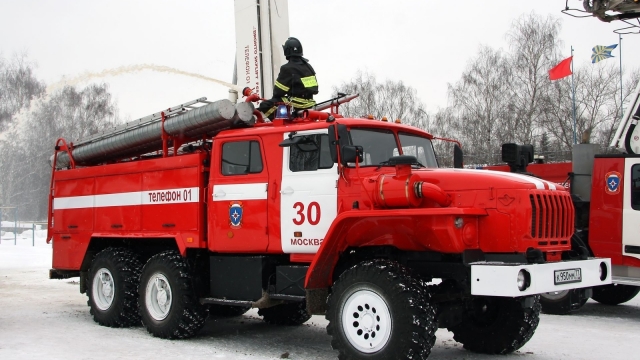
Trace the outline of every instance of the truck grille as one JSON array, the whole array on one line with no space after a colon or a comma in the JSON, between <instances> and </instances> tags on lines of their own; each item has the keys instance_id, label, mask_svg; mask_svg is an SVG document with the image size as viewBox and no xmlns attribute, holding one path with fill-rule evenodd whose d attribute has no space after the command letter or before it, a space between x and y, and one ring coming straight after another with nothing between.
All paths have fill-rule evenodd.
<instances>
[{"instance_id":1,"label":"truck grille","mask_svg":"<svg viewBox=\"0 0 640 360\"><path fill-rule=\"evenodd\" d=\"M574 210L569 193L562 191L540 191L530 194L530 200L532 209L531 224L531 236L535 239L549 240L558 239L567 240L573 232L574 222ZM548 245L557 245L552 243ZM548 244L539 244L543 246Z\"/></svg>"}]
</instances>

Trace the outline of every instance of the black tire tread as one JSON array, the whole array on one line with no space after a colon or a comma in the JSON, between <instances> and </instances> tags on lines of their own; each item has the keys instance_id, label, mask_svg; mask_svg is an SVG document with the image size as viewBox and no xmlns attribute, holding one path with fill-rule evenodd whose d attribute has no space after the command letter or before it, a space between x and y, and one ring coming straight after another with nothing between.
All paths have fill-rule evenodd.
<instances>
[{"instance_id":1,"label":"black tire tread","mask_svg":"<svg viewBox=\"0 0 640 360\"><path fill-rule=\"evenodd\" d=\"M620 284L613 284L609 285L594 287L592 298L601 304L613 306L627 302L634 298L640 291L640 287Z\"/></svg>"},{"instance_id":2,"label":"black tire tread","mask_svg":"<svg viewBox=\"0 0 640 360\"><path fill-rule=\"evenodd\" d=\"M162 252L151 257L143 269L143 278L146 276L145 271L148 266L157 264L163 267L167 270L166 276L170 282L174 281L175 283L172 287L172 291L174 295L171 311L178 309L176 313L169 314L167 318L162 322L167 321L163 326L157 326L147 319L144 312L144 292L147 285L140 283L140 313L143 323L149 333L156 337L167 339L183 339L192 337L198 333L205 324L207 316L207 311L206 307L200 304L194 289L191 277L191 272L188 264L178 252L170 250ZM174 300L182 299L178 302Z\"/></svg>"},{"instance_id":3,"label":"black tire tread","mask_svg":"<svg viewBox=\"0 0 640 360\"><path fill-rule=\"evenodd\" d=\"M474 352L488 354L507 354L516 351L529 341L532 337L539 323L539 317L541 309L540 297L535 295L533 307L529 308L523 308L520 303L520 300L513 298L498 298L499 306L502 312L500 317L488 326L479 326L468 316L459 324L447 329L454 333L454 340L462 344L465 349Z\"/></svg>"},{"instance_id":4,"label":"black tire tread","mask_svg":"<svg viewBox=\"0 0 640 360\"><path fill-rule=\"evenodd\" d=\"M332 291L327 300L328 308L325 319L330 320L326 331L332 338L331 344L333 349L339 350L339 360L359 359L360 356L350 354L345 350L349 345L347 340L343 340L338 334L338 324L331 321L341 315L336 313L338 309L339 294L345 291L352 284L363 279L381 279L391 285L392 291L387 295L392 299L402 301L401 307L395 308L408 312L413 321L408 324L409 340L399 353L394 353L391 357L401 359L427 359L436 340L435 334L437 329L436 310L431 303L431 296L426 285L420 280L413 277L408 269L394 261L377 259L360 263L343 272L333 286ZM370 358L379 358L381 354L375 353ZM393 346L390 342L387 346Z\"/></svg>"},{"instance_id":5,"label":"black tire tread","mask_svg":"<svg viewBox=\"0 0 640 360\"><path fill-rule=\"evenodd\" d=\"M88 270L87 283L87 293L88 299L87 303L90 308L90 313L93 317L94 321L101 325L115 328L124 327L138 326L141 322L138 310L138 287L140 279L142 264L135 253L128 249L115 247L109 247L99 252L94 258ZM111 274L115 277L122 277L124 280L121 285L115 284L116 290L116 294L124 293L124 298L120 299L114 299L115 304L111 305L117 307L117 311L106 318L95 310L92 304L92 290L93 272L98 262L102 261L113 262L114 268Z\"/></svg>"}]
</instances>

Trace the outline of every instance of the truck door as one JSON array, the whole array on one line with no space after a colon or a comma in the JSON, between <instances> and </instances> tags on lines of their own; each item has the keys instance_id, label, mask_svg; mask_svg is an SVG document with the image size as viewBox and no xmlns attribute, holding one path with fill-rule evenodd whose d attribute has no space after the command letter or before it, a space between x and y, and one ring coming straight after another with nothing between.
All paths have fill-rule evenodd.
<instances>
[{"instance_id":1,"label":"truck door","mask_svg":"<svg viewBox=\"0 0 640 360\"><path fill-rule=\"evenodd\" d=\"M623 185L624 192L623 209L623 227L622 231L623 255L640 258L640 158L636 157L627 157L625 160L625 180L629 182Z\"/></svg>"},{"instance_id":2,"label":"truck door","mask_svg":"<svg viewBox=\"0 0 640 360\"><path fill-rule=\"evenodd\" d=\"M260 137L249 137L241 139L225 139L214 141L213 159L210 174L208 215L209 219L209 250L219 252L265 252L268 245L267 218L267 195L268 173Z\"/></svg>"},{"instance_id":3,"label":"truck door","mask_svg":"<svg viewBox=\"0 0 640 360\"><path fill-rule=\"evenodd\" d=\"M329 141L327 129L319 129L310 131L298 132L292 138L304 137L299 143L284 148L281 190L281 241L283 253L313 254L317 251L337 213L337 185L338 177L337 164L333 163L329 150ZM289 139L289 133L284 133L284 138Z\"/></svg>"}]
</instances>

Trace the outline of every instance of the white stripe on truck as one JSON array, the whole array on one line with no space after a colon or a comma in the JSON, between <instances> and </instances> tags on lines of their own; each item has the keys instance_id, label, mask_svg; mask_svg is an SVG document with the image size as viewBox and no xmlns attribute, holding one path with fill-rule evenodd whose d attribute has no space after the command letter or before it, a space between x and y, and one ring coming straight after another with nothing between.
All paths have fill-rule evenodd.
<instances>
[{"instance_id":1,"label":"white stripe on truck","mask_svg":"<svg viewBox=\"0 0 640 360\"><path fill-rule=\"evenodd\" d=\"M189 188L181 188L119 193L82 196L60 197L53 198L53 210L87 208L95 208L121 206L150 205L163 204L188 203L199 202L199 187L191 187Z\"/></svg>"}]
</instances>

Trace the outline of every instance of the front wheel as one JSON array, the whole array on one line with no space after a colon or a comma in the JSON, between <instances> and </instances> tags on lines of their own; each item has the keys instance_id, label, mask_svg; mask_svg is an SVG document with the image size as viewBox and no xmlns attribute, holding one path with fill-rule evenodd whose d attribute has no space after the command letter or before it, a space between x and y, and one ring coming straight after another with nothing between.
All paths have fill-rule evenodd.
<instances>
[{"instance_id":1,"label":"front wheel","mask_svg":"<svg viewBox=\"0 0 640 360\"><path fill-rule=\"evenodd\" d=\"M204 326L207 315L206 308L199 303L193 287L189 266L179 253L172 251L165 251L150 258L143 269L139 289L139 304L142 322L149 332L157 337L171 339L181 339L193 336Z\"/></svg>"},{"instance_id":2,"label":"front wheel","mask_svg":"<svg viewBox=\"0 0 640 360\"><path fill-rule=\"evenodd\" d=\"M594 287L592 298L599 303L607 305L617 305L632 300L640 291L640 287L620 284L611 284L609 285Z\"/></svg>"},{"instance_id":3,"label":"front wheel","mask_svg":"<svg viewBox=\"0 0 640 360\"><path fill-rule=\"evenodd\" d=\"M454 340L463 344L464 348L470 351L489 354L505 354L510 353L518 349L531 339L539 323L540 303L539 296L533 297L533 303L531 307L525 307L522 300L516 298L488 297L475 296L467 305L467 309L463 315L463 321L455 326L447 329L454 333Z\"/></svg>"},{"instance_id":4,"label":"front wheel","mask_svg":"<svg viewBox=\"0 0 640 360\"><path fill-rule=\"evenodd\" d=\"M583 289L575 289L571 290L566 290L540 294L540 300L543 314L564 315L571 313L573 311L578 310L585 305L588 300L587 290Z\"/></svg>"},{"instance_id":5,"label":"front wheel","mask_svg":"<svg viewBox=\"0 0 640 360\"><path fill-rule=\"evenodd\" d=\"M332 336L332 347L340 351L340 359L380 359L407 358L424 359L428 357L434 344L437 325L434 306L430 302L430 295L427 290L418 280L412 277L407 269L395 262L384 260L375 260L356 265L342 274L334 284L328 302L328 309L326 317L329 322L327 333Z\"/></svg>"}]
</instances>

